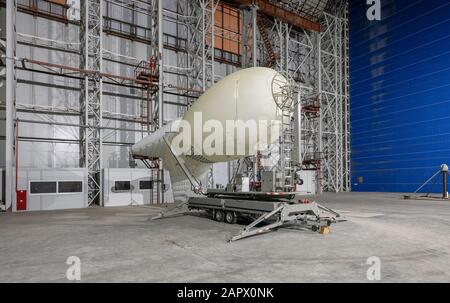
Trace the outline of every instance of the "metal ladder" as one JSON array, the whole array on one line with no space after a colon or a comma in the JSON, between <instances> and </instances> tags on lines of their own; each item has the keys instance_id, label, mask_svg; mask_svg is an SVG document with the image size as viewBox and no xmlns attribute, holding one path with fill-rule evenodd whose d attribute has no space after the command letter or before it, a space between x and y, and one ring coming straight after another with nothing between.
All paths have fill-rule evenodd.
<instances>
[{"instance_id":1,"label":"metal ladder","mask_svg":"<svg viewBox=\"0 0 450 303\"><path fill-rule=\"evenodd\" d=\"M141 126L142 131L146 132L147 134L154 130L153 125L153 118L152 105L153 99L155 94L158 90L157 82L159 77L159 70L157 66L157 60L156 56L152 56L148 61L141 61L135 69L134 71L135 75L135 78L142 87L142 97L143 99L141 103Z\"/></svg>"},{"instance_id":2,"label":"metal ladder","mask_svg":"<svg viewBox=\"0 0 450 303\"><path fill-rule=\"evenodd\" d=\"M274 95L275 100L281 112L281 134L279 142L279 147L280 159L278 167L279 167L279 171L282 175L282 186L283 190L289 192L294 190L294 169L292 163L292 155L294 140L294 127L292 119L297 102L294 100L293 91L294 87L291 80L289 83L282 86L280 92Z\"/></svg>"},{"instance_id":3,"label":"metal ladder","mask_svg":"<svg viewBox=\"0 0 450 303\"><path fill-rule=\"evenodd\" d=\"M281 153L280 156L280 160L281 170L283 174L284 191L288 192L294 190L294 181L292 161L293 140L294 132L292 122L291 120L292 116L292 112L290 108L286 108L282 110L282 127L283 131L280 139L280 149Z\"/></svg>"},{"instance_id":4,"label":"metal ladder","mask_svg":"<svg viewBox=\"0 0 450 303\"><path fill-rule=\"evenodd\" d=\"M264 43L264 45L268 53L268 61L265 63L265 67L273 67L277 60L277 57L273 48L272 43L269 37L266 26L266 22L262 17L258 15L257 20L257 26L258 26L261 37Z\"/></svg>"}]
</instances>

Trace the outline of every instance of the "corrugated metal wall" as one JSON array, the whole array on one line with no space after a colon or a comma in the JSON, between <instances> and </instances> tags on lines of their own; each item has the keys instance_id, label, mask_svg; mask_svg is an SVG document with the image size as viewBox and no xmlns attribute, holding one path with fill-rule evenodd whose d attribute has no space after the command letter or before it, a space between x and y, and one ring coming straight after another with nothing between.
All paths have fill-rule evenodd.
<instances>
[{"instance_id":1,"label":"corrugated metal wall","mask_svg":"<svg viewBox=\"0 0 450 303\"><path fill-rule=\"evenodd\" d=\"M352 126L352 175L353 191L360 191L413 192L432 175L437 171L442 163L450 163L450 2L446 0L394 0L381 0L382 8L382 21L369 21L366 17L367 1L351 1L350 20L351 104ZM435 185L427 186L424 191L439 192L441 184L439 177Z\"/></svg>"}]
</instances>

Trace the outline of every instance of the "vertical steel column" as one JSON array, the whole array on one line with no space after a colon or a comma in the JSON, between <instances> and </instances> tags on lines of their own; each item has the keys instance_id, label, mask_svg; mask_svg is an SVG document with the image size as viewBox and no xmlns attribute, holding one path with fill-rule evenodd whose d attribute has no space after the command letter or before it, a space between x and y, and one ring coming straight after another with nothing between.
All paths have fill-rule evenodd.
<instances>
[{"instance_id":1,"label":"vertical steel column","mask_svg":"<svg viewBox=\"0 0 450 303\"><path fill-rule=\"evenodd\" d=\"M163 0L158 0L157 5L157 15L158 51L158 63L159 69L158 88L158 109L157 113L158 123L158 127L160 128L164 126L164 59L163 54L164 50L163 37L164 30L163 23ZM160 182L157 183L158 191L158 202L164 203L164 192L163 188L164 182L164 170L162 168L158 175ZM162 159L160 162L160 167L163 167ZM158 189L161 187L161 190Z\"/></svg>"},{"instance_id":2,"label":"vertical steel column","mask_svg":"<svg viewBox=\"0 0 450 303\"><path fill-rule=\"evenodd\" d=\"M248 10L244 9L245 10L241 10L242 18L242 33L241 54L242 52L241 59L241 68L247 68L249 65L248 51L249 47L248 43L250 42L248 40L249 38L248 30L249 26L249 15Z\"/></svg>"},{"instance_id":3,"label":"vertical steel column","mask_svg":"<svg viewBox=\"0 0 450 303\"><path fill-rule=\"evenodd\" d=\"M340 7L335 14L324 13L322 21L322 31L320 35L320 69L319 73L321 104L321 122L322 135L321 142L322 146L323 170L323 184L324 190L332 192L339 192L347 190L346 178L349 174L348 161L349 148L345 138L348 134L348 125L344 127L348 112L348 92L344 92L344 86L348 85L347 76L342 70L347 68L346 63L348 59L343 57L348 54L343 54L343 50L346 46L343 36L345 32L343 25L343 19L340 17L344 15Z\"/></svg>"},{"instance_id":4,"label":"vertical steel column","mask_svg":"<svg viewBox=\"0 0 450 303\"><path fill-rule=\"evenodd\" d=\"M177 14L175 18L176 26L176 37L180 39L177 43L176 47L184 48L185 52L176 52L177 62L177 67L180 68L176 70L177 76L177 82L176 84L180 87L190 87L190 79L191 59L189 53L191 49L189 41L190 41L190 31L191 25L189 5L188 1L184 0L176 0L177 8ZM192 98L185 96L177 96L179 102L188 106L190 105ZM179 106L177 112L177 116L182 116L187 108ZM186 42L183 46L181 42Z\"/></svg>"},{"instance_id":5,"label":"vertical steel column","mask_svg":"<svg viewBox=\"0 0 450 303\"><path fill-rule=\"evenodd\" d=\"M448 198L447 187L447 177L448 171L444 171L443 169L442 174L442 185L443 199L447 199Z\"/></svg>"},{"instance_id":6,"label":"vertical steel column","mask_svg":"<svg viewBox=\"0 0 450 303\"><path fill-rule=\"evenodd\" d=\"M288 62L288 76L296 81L297 100L298 106L296 115L298 126L296 126L296 147L298 150L295 154L295 163L300 169L309 170L316 170L317 168L313 161L318 153L318 146L317 141L319 120L317 116L317 112L312 112L310 107L315 105L317 98L316 86L317 76L317 62L316 43L315 37L316 33L304 30L296 30L290 27L289 34L286 39L289 39L288 44L287 58Z\"/></svg>"},{"instance_id":7,"label":"vertical steel column","mask_svg":"<svg viewBox=\"0 0 450 303\"><path fill-rule=\"evenodd\" d=\"M215 1L217 2L212 1L210 5L211 5L211 9L210 16L211 20L210 21L210 27L211 39L209 47L210 51L211 71L211 86L214 85L215 81L215 14L216 8L219 2L219 0Z\"/></svg>"},{"instance_id":8,"label":"vertical steel column","mask_svg":"<svg viewBox=\"0 0 450 303\"><path fill-rule=\"evenodd\" d=\"M6 177L5 184L5 198L6 202L5 206L7 210L15 199L15 189L16 185L13 178L14 173L13 166L15 165L14 160L14 149L17 143L14 139L14 122L16 113L15 108L16 75L15 70L16 42L16 12L17 8L15 0L11 0L6 2L6 73L6 92L5 96L6 100L6 125L5 129L6 133L5 150ZM17 210L15 204L13 210Z\"/></svg>"},{"instance_id":9,"label":"vertical steel column","mask_svg":"<svg viewBox=\"0 0 450 303\"><path fill-rule=\"evenodd\" d=\"M303 122L302 111L302 91L301 87L299 87L297 93L297 106L295 110L295 118L294 120L296 124L295 125L295 139L296 149L293 149L297 152L293 155L293 159L295 159L300 168L301 167L302 167L303 156L305 147L303 145L304 140L303 135L303 130L302 126L304 121Z\"/></svg>"},{"instance_id":10,"label":"vertical steel column","mask_svg":"<svg viewBox=\"0 0 450 303\"><path fill-rule=\"evenodd\" d=\"M290 54L290 48L289 50L290 42L290 28L289 24L285 23L284 25L285 29L285 74L288 75L289 75Z\"/></svg>"},{"instance_id":11,"label":"vertical steel column","mask_svg":"<svg viewBox=\"0 0 450 303\"><path fill-rule=\"evenodd\" d=\"M98 73L87 74L81 82L80 102L81 112L82 112L80 122L82 132L80 146L80 164L88 169L88 205L95 203L102 205L103 201L102 185L103 181L102 170L102 128L97 126L102 126L102 85L103 83L101 74L103 62L102 61L102 31L103 13L102 0L88 0L80 2L80 67L83 69L96 71Z\"/></svg>"},{"instance_id":12,"label":"vertical steel column","mask_svg":"<svg viewBox=\"0 0 450 303\"><path fill-rule=\"evenodd\" d=\"M253 5L252 8L252 28L253 32L252 43L252 66L255 67L257 66L257 57L258 53L257 48L257 9L256 5Z\"/></svg>"},{"instance_id":13,"label":"vertical steel column","mask_svg":"<svg viewBox=\"0 0 450 303\"><path fill-rule=\"evenodd\" d=\"M340 152L340 144L339 144L341 137L339 132L340 130L340 124L341 116L339 110L340 105L339 102L340 97L339 92L339 87L341 83L339 76L339 68L340 58L338 53L340 48L339 41L340 34L339 31L339 19L336 17L334 20L334 60L334 105L333 103L335 118L334 125L334 162L335 160L333 176L335 180L335 184L334 189L335 192L340 192L342 187L341 177L340 170L342 159L342 155Z\"/></svg>"},{"instance_id":14,"label":"vertical steel column","mask_svg":"<svg viewBox=\"0 0 450 303\"><path fill-rule=\"evenodd\" d=\"M6 77L7 73L6 68L6 63L7 59L6 52L6 31L3 30L4 29L6 30L6 17L4 18L0 18L0 103L7 104L6 97ZM11 199L6 195L6 199L3 199L3 195L0 199L0 212L5 210L10 207ZM5 127L0 129L0 136L4 136L6 139L6 124ZM5 149L5 167L6 165L6 153L8 152L5 145L1 143L0 149ZM0 185L0 188L2 188L2 193L8 192L5 188ZM5 124L10 121L5 119Z\"/></svg>"},{"instance_id":15,"label":"vertical steel column","mask_svg":"<svg viewBox=\"0 0 450 303\"><path fill-rule=\"evenodd\" d=\"M316 178L317 188L317 194L321 195L323 192L323 172L324 168L323 159L323 125L322 120L323 122L322 97L322 71L321 48L321 33L317 33L316 37L317 63L318 68L317 71L317 93L319 101L320 108L320 112L318 130L318 139L317 137L318 150L320 157L320 168L318 174Z\"/></svg>"},{"instance_id":16,"label":"vertical steel column","mask_svg":"<svg viewBox=\"0 0 450 303\"><path fill-rule=\"evenodd\" d=\"M214 14L218 1L216 0L198 0L196 1L187 1L189 7L188 11L189 17L187 21L189 25L188 33L189 37L188 46L188 53L190 68L188 73L189 81L189 87L194 89L205 90L213 84L214 84L214 41Z\"/></svg>"},{"instance_id":17,"label":"vertical steel column","mask_svg":"<svg viewBox=\"0 0 450 303\"><path fill-rule=\"evenodd\" d=\"M344 87L344 150L345 164L344 168L345 180L345 191L351 191L351 165L350 124L350 104L349 91L350 87L349 78L349 32L348 7L349 3L346 0L344 11L344 19L343 21L344 25L343 32L344 38L343 53Z\"/></svg>"},{"instance_id":18,"label":"vertical steel column","mask_svg":"<svg viewBox=\"0 0 450 303\"><path fill-rule=\"evenodd\" d=\"M158 87L159 85L158 96L158 127L162 127L164 122L164 101L163 99L164 95L163 90L164 92L163 81L164 69L163 46L164 48L163 41L163 0L158 0L158 29L157 27L158 35L158 54L159 76L159 80Z\"/></svg>"},{"instance_id":19,"label":"vertical steel column","mask_svg":"<svg viewBox=\"0 0 450 303\"><path fill-rule=\"evenodd\" d=\"M284 74L284 55L285 57L284 47L285 47L283 30L284 26L282 21L275 19L275 30L277 31L278 41L273 41L278 45L279 53L279 58L277 64L277 69L280 73Z\"/></svg>"},{"instance_id":20,"label":"vertical steel column","mask_svg":"<svg viewBox=\"0 0 450 303\"><path fill-rule=\"evenodd\" d=\"M214 14L219 1L217 0L198 0L194 1L187 1L188 11L188 29L187 33L188 37L188 43L187 52L189 67L187 74L189 88L205 91L214 84L215 80L214 56L214 41L215 29ZM211 169L207 177L208 186L212 186L213 180L213 174Z\"/></svg>"}]
</instances>

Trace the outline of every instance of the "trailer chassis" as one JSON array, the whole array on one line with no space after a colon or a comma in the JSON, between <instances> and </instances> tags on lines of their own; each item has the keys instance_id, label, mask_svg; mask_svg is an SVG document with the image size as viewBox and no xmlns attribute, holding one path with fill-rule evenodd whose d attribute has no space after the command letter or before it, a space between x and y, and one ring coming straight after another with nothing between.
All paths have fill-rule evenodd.
<instances>
[{"instance_id":1,"label":"trailer chassis","mask_svg":"<svg viewBox=\"0 0 450 303\"><path fill-rule=\"evenodd\" d=\"M338 213L315 202L303 201L296 202L279 200L271 202L265 201L244 200L229 198L191 197L188 201L184 202L162 212L157 216L151 219L155 220L182 214L186 214L193 210L204 210L212 214L212 218L217 221L231 224L235 224L238 217L251 217L255 219L238 233L230 238L229 241L235 241L272 231L282 227L291 226L300 226L308 228L315 232L319 232L325 228L329 228L331 224L338 222L344 221Z\"/></svg>"}]
</instances>

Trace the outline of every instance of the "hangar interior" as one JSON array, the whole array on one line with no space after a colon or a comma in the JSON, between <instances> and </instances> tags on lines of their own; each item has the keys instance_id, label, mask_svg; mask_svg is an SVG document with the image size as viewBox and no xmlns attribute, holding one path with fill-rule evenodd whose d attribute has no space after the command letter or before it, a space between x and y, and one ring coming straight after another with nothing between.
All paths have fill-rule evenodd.
<instances>
[{"instance_id":1,"label":"hangar interior","mask_svg":"<svg viewBox=\"0 0 450 303\"><path fill-rule=\"evenodd\" d=\"M26 191L28 210L74 208L69 202L57 202L41 208L38 190L45 194L47 190L33 187L46 186L57 195L56 181L82 181L81 189L84 196L78 207L84 207L95 204L108 206L110 196L119 195L123 205L138 203L131 198L126 199L123 194L136 181L124 176L137 168L147 168L139 161L130 161L130 146L169 121L181 116L204 90L238 69L254 66L266 66L285 73L299 85L302 109L301 142L296 150L299 165L317 181L317 191L345 192L350 190L348 35L347 5L338 1L338 5L332 1L301 1L272 4L266 1L253 5L251 1L90 1L14 1L10 11L3 5L2 14L15 19L13 48L14 68L10 94L14 102L13 108L2 106L4 128L2 165L9 176L17 175L17 186L12 178L5 178L5 195L16 211L16 191ZM156 168L147 171L153 190L146 202L154 205L172 201L167 174ZM236 168L236 163L220 163L212 167L208 182L209 187L225 186ZM276 170L279 159L278 147L274 145L259 160L261 166ZM112 186L104 183L105 176L118 182L117 193L111 192ZM81 178L76 172L81 168L87 170ZM135 184L135 196L144 195ZM59 177L60 170L73 177ZM80 186L72 182L73 190L80 190ZM54 183L32 183L47 180ZM9 86L2 87L3 94Z\"/></svg>"},{"instance_id":2,"label":"hangar interior","mask_svg":"<svg viewBox=\"0 0 450 303\"><path fill-rule=\"evenodd\" d=\"M56 253L84 256L87 263L87 281L239 281L253 273L256 281L301 281L305 276L310 281L365 280L365 257L380 254L392 266L386 275L387 280L448 281L450 273L446 266L450 249L442 232L448 222L448 200L406 201L398 193L441 193L448 198L444 180L448 172L441 167L448 159L448 53L450 46L448 36L450 5L445 1L381 1L382 20L373 22L367 18L367 1L325 0L88 0L0 0L1 43L0 90L0 167L1 211L5 212L0 228L6 231L5 239L14 239L8 230L23 224L40 228L53 237L49 245L55 248L69 232L78 231L76 238L86 249L61 246ZM221 243L237 227L206 221L202 214L155 222L146 219L175 202L170 175L158 159L140 159L132 156L130 147L167 124L183 116L203 93L227 76L239 70L252 67L273 68L291 82L296 103L287 131L273 144L242 160L212 164L204 182L208 188L223 189L238 176L254 185L261 173L270 172L282 185L276 188L321 202L347 216L348 222L336 225L328 241L295 231L239 242L243 249ZM33 239L47 236L31 229L23 248L40 250L37 258L58 259ZM316 246L299 261L287 253L300 248L303 240ZM28 281L24 272L1 270L0 280ZM258 248L270 246L281 240L283 248L267 259ZM61 281L62 263L48 268L48 280ZM95 255L106 249L111 250L102 265L106 272L96 266ZM320 264L337 246L340 250L335 257L343 262ZM294 264L288 277L272 272L271 266L281 270L288 264ZM174 259L168 271L160 271L164 257L172 253ZM155 274L148 276L132 259L140 258ZM5 247L4 255L11 259L27 257ZM356 242L365 243L365 247L352 255L350 251ZM301 267L309 262L316 267L315 275ZM198 268L192 276L186 277L189 262ZM410 265L418 259L428 264L413 269ZM0 265L6 270L12 265L0 257ZM302 179L301 184L294 184L294 171ZM128 254L132 256L124 261L117 256ZM144 254L148 248L156 253L152 256ZM80 236L94 230L89 239ZM46 281L41 275L30 281ZM285 258L274 265L273 258ZM247 260L241 264L232 258ZM409 259L397 257L409 254Z\"/></svg>"}]
</instances>

